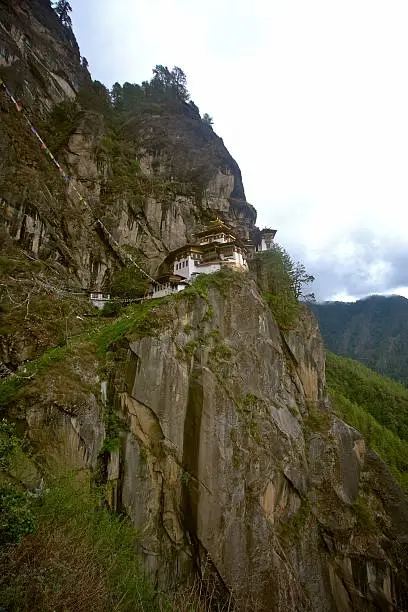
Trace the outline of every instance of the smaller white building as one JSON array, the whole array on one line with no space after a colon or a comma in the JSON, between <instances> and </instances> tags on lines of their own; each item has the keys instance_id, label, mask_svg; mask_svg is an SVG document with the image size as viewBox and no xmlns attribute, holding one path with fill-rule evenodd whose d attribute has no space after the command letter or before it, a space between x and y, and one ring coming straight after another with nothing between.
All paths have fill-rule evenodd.
<instances>
[{"instance_id":1,"label":"smaller white building","mask_svg":"<svg viewBox=\"0 0 408 612\"><path fill-rule=\"evenodd\" d=\"M278 231L273 229L267 228L261 229L261 239L259 243L255 246L255 251L258 252L268 251L272 249L274 241L274 238L277 232Z\"/></svg>"},{"instance_id":2,"label":"smaller white building","mask_svg":"<svg viewBox=\"0 0 408 612\"><path fill-rule=\"evenodd\" d=\"M146 297L149 299L154 298L164 297L171 294L176 293L183 290L189 283L183 276L174 274L169 274L158 278L157 279L156 283L150 283L149 291Z\"/></svg>"},{"instance_id":3,"label":"smaller white building","mask_svg":"<svg viewBox=\"0 0 408 612\"><path fill-rule=\"evenodd\" d=\"M99 309L103 309L104 306L111 298L110 294L106 294L101 292L91 292L90 295L90 300L93 305Z\"/></svg>"}]
</instances>

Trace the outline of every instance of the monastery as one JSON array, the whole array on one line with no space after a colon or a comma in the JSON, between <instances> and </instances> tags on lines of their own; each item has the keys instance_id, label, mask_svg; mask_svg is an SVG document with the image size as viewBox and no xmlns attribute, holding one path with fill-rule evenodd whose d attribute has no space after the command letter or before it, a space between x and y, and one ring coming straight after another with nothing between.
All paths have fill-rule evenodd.
<instances>
[{"instance_id":1,"label":"monastery","mask_svg":"<svg viewBox=\"0 0 408 612\"><path fill-rule=\"evenodd\" d=\"M196 234L197 242L193 244L187 244L171 252L167 257L164 263L172 272L157 278L157 284L151 284L147 298L157 298L181 291L193 281L197 275L214 273L225 267L243 270L248 270L247 260L254 252L267 251L272 248L276 230L266 228L261 231L261 241L255 245L250 242L242 242L230 227L218 218L208 224L206 228Z\"/></svg>"}]
</instances>

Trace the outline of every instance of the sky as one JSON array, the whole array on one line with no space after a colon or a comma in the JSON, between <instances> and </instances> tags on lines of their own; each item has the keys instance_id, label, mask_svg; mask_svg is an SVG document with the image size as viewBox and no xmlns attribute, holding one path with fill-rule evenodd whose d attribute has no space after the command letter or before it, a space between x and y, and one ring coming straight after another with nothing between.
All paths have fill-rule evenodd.
<instances>
[{"instance_id":1,"label":"sky","mask_svg":"<svg viewBox=\"0 0 408 612\"><path fill-rule=\"evenodd\" d=\"M215 129L241 168L247 200L257 208L259 227L272 226L278 230L277 240L316 277L314 290L318 299L354 299L370 294L397 293L408 297L408 81L407 76L408 38L408 1L402 0L225 0L107 0L70 0L74 28L82 53L88 59L92 76L110 87L115 81L139 83L151 78L154 65L180 66L186 74L191 97L201 110L213 116Z\"/></svg>"}]
</instances>

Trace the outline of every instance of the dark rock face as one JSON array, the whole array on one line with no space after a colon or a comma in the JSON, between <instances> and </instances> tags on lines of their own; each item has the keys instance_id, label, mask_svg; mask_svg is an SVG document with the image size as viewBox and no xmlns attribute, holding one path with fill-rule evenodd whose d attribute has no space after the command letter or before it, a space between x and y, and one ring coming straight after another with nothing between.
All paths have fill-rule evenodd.
<instances>
[{"instance_id":1,"label":"dark rock face","mask_svg":"<svg viewBox=\"0 0 408 612\"><path fill-rule=\"evenodd\" d=\"M67 97L73 98L80 87L90 81L88 72L80 67L80 55L78 45L72 32L61 26L49 0L16 1L4 0L0 3L0 67L5 78L17 97L23 99L28 106L40 113L50 109L52 104L64 101Z\"/></svg>"}]
</instances>

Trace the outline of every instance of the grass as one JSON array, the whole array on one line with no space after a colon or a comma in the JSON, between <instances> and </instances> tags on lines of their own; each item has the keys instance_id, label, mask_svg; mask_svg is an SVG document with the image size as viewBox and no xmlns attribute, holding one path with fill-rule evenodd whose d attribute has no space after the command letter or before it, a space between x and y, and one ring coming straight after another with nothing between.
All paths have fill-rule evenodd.
<instances>
[{"instance_id":1,"label":"grass","mask_svg":"<svg viewBox=\"0 0 408 612\"><path fill-rule=\"evenodd\" d=\"M15 374L0 382L0 409L5 408L19 397L21 390L34 378L39 376L58 363L64 361L71 355L74 348L95 346L96 357L103 359L112 344L119 341L129 334L132 338L156 334L166 318L159 312L153 312L163 300L152 300L129 306L120 317L112 322L103 321L98 327L77 336L69 340L66 345L49 349L40 357L28 363Z\"/></svg>"},{"instance_id":2,"label":"grass","mask_svg":"<svg viewBox=\"0 0 408 612\"><path fill-rule=\"evenodd\" d=\"M17 547L3 550L0 556L0 604L10 612L72 610L83 612L90 610L107 611L115 610L119 612L169 610L164 598L159 604L160 596L144 576L141 561L137 551L138 539L136 531L127 520L108 511L102 504L102 491L80 482L69 476L65 476L52 483L39 499L33 502L32 512L37 526L35 533L26 536Z\"/></svg>"},{"instance_id":3,"label":"grass","mask_svg":"<svg viewBox=\"0 0 408 612\"><path fill-rule=\"evenodd\" d=\"M154 335L161 328L165 318L156 308L166 300L166 297L161 299L149 300L129 306L124 313L112 323L108 325L99 333L94 338L99 355L105 355L110 346L128 335L133 338Z\"/></svg>"},{"instance_id":4,"label":"grass","mask_svg":"<svg viewBox=\"0 0 408 612\"><path fill-rule=\"evenodd\" d=\"M236 283L242 279L245 273L236 271L229 268L223 268L219 271L211 274L201 274L197 276L193 283L177 296L181 299L186 296L198 296L208 302L208 290L214 288L218 290L222 297L226 297L228 290L232 283Z\"/></svg>"}]
</instances>

